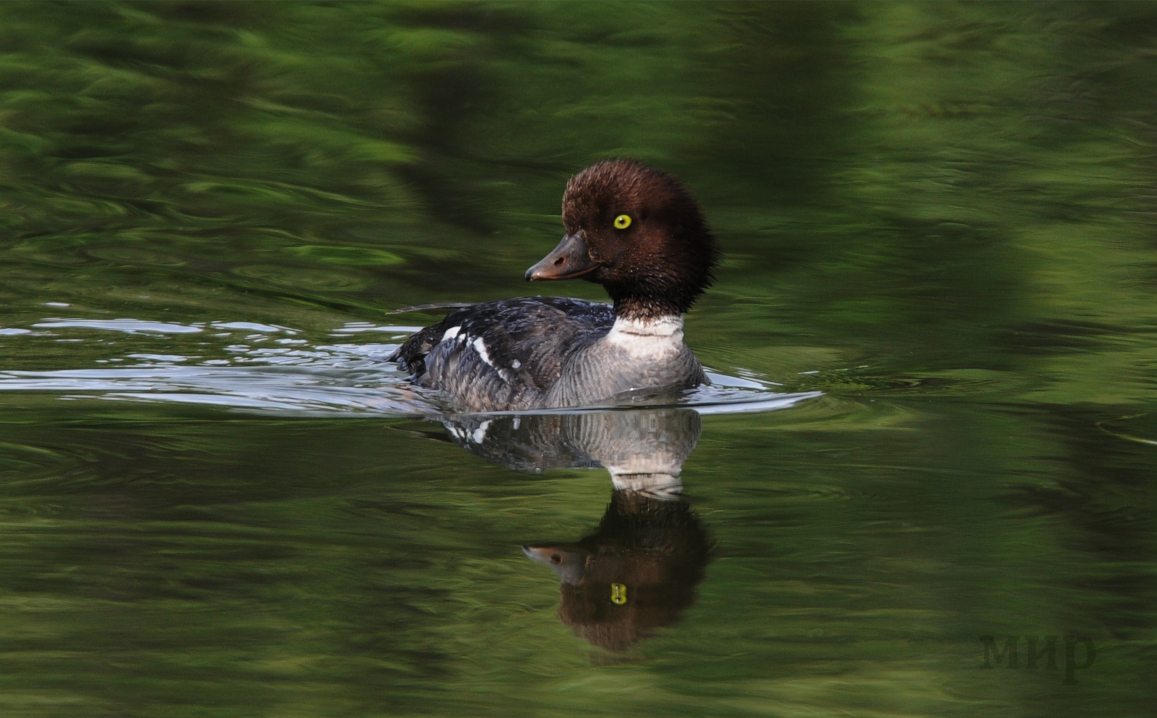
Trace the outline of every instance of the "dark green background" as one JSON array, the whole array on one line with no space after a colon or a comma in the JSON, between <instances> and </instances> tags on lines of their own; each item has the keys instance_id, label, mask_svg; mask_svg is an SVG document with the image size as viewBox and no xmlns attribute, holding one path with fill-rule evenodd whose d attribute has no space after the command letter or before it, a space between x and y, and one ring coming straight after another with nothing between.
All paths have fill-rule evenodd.
<instances>
[{"instance_id":1,"label":"dark green background","mask_svg":"<svg viewBox=\"0 0 1157 718\"><path fill-rule=\"evenodd\" d=\"M5 716L820 715L1148 716L1157 700L1154 669L1157 302L1157 4L649 3L564 4L0 3L0 373L3 392L0 396L0 710ZM294 329L309 369L324 370L334 330L352 322L421 324L437 314L385 316L387 310L429 302L485 300L528 293L521 274L560 237L559 200L569 174L613 154L637 157L679 175L699 197L726 253L716 285L687 319L687 341L709 367L828 394L785 412L705 417L703 438L682 474L692 503L717 545L697 602L678 625L637 646L626 660L593 650L556 619L556 580L517 549L525 541L580 538L597 524L611 492L605 471L566 470L527 475L489 464L438 438L438 425L361 410L311 417L291 408L255 414L163 401L101 401L102 391L62 390L61 370L108 371L109 362L236 366L256 356L242 333L163 334L34 327L48 319L263 323ZM984 670L980 635L1088 635L1098 652L1075 686L1048 670ZM381 386L334 370L369 405ZM573 282L540 290L600 299L599 287ZM389 333L341 338L346 343L393 341Z\"/></svg>"}]
</instances>

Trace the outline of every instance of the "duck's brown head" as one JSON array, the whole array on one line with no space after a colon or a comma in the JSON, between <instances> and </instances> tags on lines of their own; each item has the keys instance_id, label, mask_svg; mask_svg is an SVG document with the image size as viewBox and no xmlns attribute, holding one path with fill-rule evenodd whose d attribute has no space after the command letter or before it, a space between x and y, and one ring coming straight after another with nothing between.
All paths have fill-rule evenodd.
<instances>
[{"instance_id":1,"label":"duck's brown head","mask_svg":"<svg viewBox=\"0 0 1157 718\"><path fill-rule=\"evenodd\" d=\"M563 220L566 234L554 251L526 272L527 280L582 278L603 285L613 300L617 317L644 320L685 313L713 280L712 271L719 259L714 239L696 201L679 181L663 172L629 159L610 159L588 167L569 180L563 199Z\"/></svg>"}]
</instances>

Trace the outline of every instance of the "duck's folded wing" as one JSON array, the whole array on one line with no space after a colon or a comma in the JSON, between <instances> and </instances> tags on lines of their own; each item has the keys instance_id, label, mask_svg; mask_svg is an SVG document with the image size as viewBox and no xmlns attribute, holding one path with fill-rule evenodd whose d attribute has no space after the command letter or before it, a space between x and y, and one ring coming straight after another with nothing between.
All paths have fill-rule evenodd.
<instances>
[{"instance_id":1,"label":"duck's folded wing","mask_svg":"<svg viewBox=\"0 0 1157 718\"><path fill-rule=\"evenodd\" d=\"M575 348L605 334L614 322L613 311L609 305L565 298L533 297L497 301L470 306L451 313L441 322L426 328L409 338L390 358L412 373L415 382L442 390L465 406L480 410L496 407L530 408L537 398L559 379L566 359Z\"/></svg>"}]
</instances>

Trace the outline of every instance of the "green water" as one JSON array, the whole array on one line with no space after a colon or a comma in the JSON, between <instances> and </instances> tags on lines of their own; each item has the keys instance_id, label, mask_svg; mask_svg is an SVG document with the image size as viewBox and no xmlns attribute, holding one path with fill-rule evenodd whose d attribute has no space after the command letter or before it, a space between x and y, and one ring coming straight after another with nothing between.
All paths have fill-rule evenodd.
<instances>
[{"instance_id":1,"label":"green water","mask_svg":"<svg viewBox=\"0 0 1157 718\"><path fill-rule=\"evenodd\" d=\"M1150 716L1157 701L1157 413L1157 3L589 4L2 3L0 8L0 714L7 716L973 716ZM523 271L558 242L560 192L573 171L609 155L635 156L680 176L700 199L726 253L716 284L687 318L687 341L724 384L664 436L651 460L681 466L682 497L630 498L595 463L614 452L589 436L603 415L441 425L383 357L409 331L438 313L386 314L402 306L526 295ZM523 554L522 545L597 545L627 546L596 593L615 583L638 631L613 634L582 621L574 588ZM643 422L613 436L658 436L665 413L619 412ZM532 290L601 299L597 285L565 283ZM1028 654L1056 635L1055 669ZM1000 652L1017 635L1018 663L985 652L985 635Z\"/></svg>"}]
</instances>

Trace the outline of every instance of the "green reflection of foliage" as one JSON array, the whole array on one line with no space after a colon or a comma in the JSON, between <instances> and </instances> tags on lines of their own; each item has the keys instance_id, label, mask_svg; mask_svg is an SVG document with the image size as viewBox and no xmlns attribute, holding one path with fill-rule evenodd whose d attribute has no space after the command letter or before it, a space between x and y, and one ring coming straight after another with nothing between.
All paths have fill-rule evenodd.
<instances>
[{"instance_id":1,"label":"green reflection of foliage","mask_svg":"<svg viewBox=\"0 0 1157 718\"><path fill-rule=\"evenodd\" d=\"M377 272L356 282L359 308L477 299L523 292L520 275L558 236L558 198L566 176L587 162L616 153L637 156L681 175L702 199L728 253L717 285L691 318L691 336L709 363L770 375L850 364L858 356L920 356L920 371L1017 371L1023 360L1000 343L1037 321L1085 317L1111 328L1150 314L1146 292L1152 186L1149 121L1154 109L1145 85L1147 6L1063 6L1053 13L1029 5L600 3L388 3L384 4L168 3L8 4L0 7L0 103L0 230L15 241L32 240L44 255L73 253L66 237L77 233L122 238L148 228L175 254L211 270L284 261L287 273L320 262ZM75 290L90 295L148 263L99 267ZM1100 358L1123 369L1147 358L1143 348L1121 346ZM1044 362L1054 374L1088 374L1080 357L1058 355ZM817 333L826 337L785 361L769 348L805 345ZM566 292L599 298L598 288L570 284ZM247 306L283 320L274 301Z\"/></svg>"},{"instance_id":2,"label":"green reflection of foliage","mask_svg":"<svg viewBox=\"0 0 1157 718\"><path fill-rule=\"evenodd\" d=\"M292 248L291 253L295 255L328 263L345 265L364 266L387 266L403 263L405 259L388 251L356 247L335 247L316 245L303 245Z\"/></svg>"}]
</instances>

